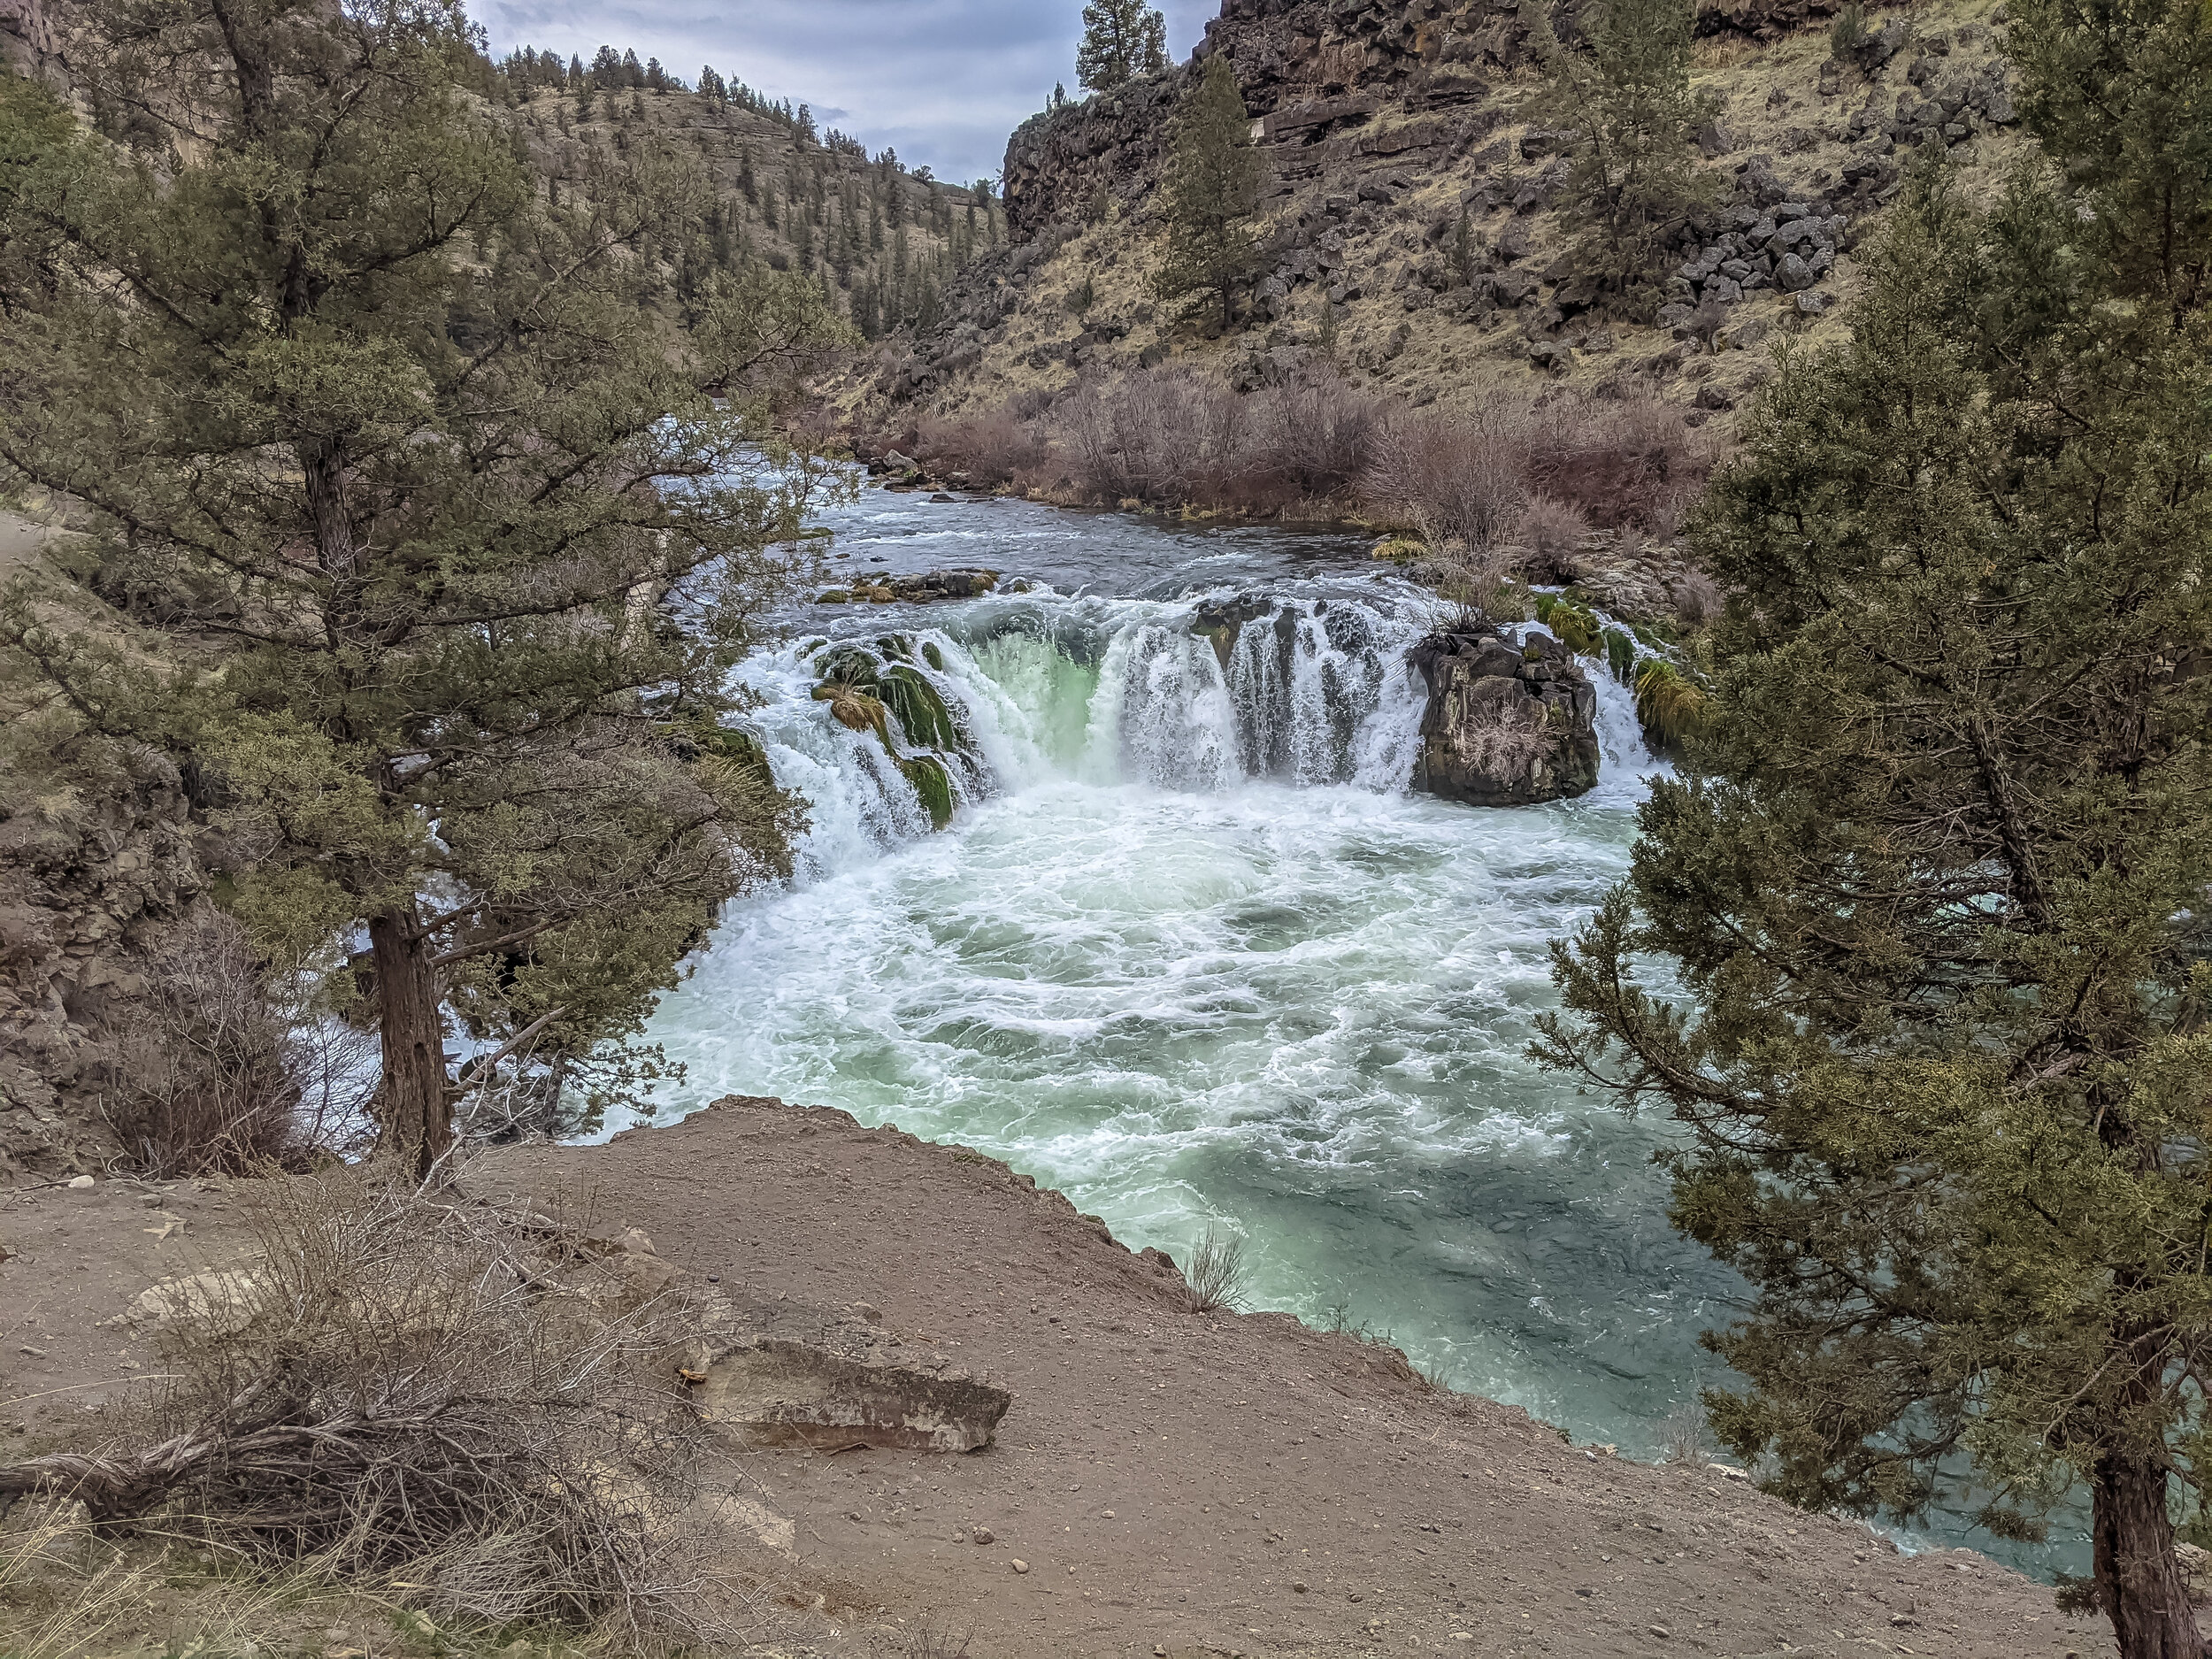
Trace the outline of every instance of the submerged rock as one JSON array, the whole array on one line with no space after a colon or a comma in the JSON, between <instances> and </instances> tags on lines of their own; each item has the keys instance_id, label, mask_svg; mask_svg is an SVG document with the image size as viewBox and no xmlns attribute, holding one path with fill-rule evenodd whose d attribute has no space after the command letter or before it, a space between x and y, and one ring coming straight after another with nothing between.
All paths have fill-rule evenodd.
<instances>
[{"instance_id":1,"label":"submerged rock","mask_svg":"<svg viewBox=\"0 0 2212 1659\"><path fill-rule=\"evenodd\" d=\"M1491 631L1432 634L1409 650L1409 658L1429 688L1414 770L1413 787L1448 800L1485 806L1516 806L1576 796L1594 787L1601 754L1595 731L1596 689L1564 647L1540 634L1521 649Z\"/></svg>"}]
</instances>

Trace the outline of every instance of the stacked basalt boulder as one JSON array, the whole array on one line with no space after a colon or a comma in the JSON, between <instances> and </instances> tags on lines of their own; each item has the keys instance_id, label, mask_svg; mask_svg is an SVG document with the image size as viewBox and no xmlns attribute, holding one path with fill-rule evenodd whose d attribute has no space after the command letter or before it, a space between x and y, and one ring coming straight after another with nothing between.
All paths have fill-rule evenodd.
<instances>
[{"instance_id":1,"label":"stacked basalt boulder","mask_svg":"<svg viewBox=\"0 0 2212 1659\"><path fill-rule=\"evenodd\" d=\"M1517 645L1490 628L1434 633L1412 648L1408 657L1428 687L1413 776L1413 788L1448 800L1492 808L1527 805L1582 795L1597 782L1602 753L1595 731L1596 689L1568 649L1548 636L1533 634L1525 645Z\"/></svg>"}]
</instances>

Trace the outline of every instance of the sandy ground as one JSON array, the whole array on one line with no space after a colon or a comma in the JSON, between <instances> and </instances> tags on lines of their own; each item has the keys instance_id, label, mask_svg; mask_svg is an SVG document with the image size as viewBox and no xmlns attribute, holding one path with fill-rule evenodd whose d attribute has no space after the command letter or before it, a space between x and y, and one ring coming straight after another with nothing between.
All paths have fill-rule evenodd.
<instances>
[{"instance_id":1,"label":"sandy ground","mask_svg":"<svg viewBox=\"0 0 2212 1659\"><path fill-rule=\"evenodd\" d=\"M741 1455L732 1483L766 1538L789 1540L772 1566L793 1603L818 1607L780 1648L799 1653L965 1652L971 1655L1267 1655L1436 1652L1504 1655L2088 1655L2109 1646L2101 1631L2057 1616L2048 1591L1968 1552L1902 1558L1860 1526L1797 1512L1710 1470L1650 1468L1570 1445L1517 1410L1430 1389L1391 1350L1307 1329L1283 1315L1187 1313L1179 1281L995 1161L820 1110L736 1101L591 1148L515 1148L482 1155L465 1177L478 1192L554 1194L648 1232L663 1256L734 1291L821 1306L870 1305L917 1359L939 1355L1014 1392L995 1446L973 1455L780 1450ZM246 1248L223 1186L102 1181L92 1189L19 1188L0 1202L0 1456L156 1363L146 1340L110 1321L153 1279L237 1260ZM885 1631L951 1636L948 1649L885 1641Z\"/></svg>"}]
</instances>

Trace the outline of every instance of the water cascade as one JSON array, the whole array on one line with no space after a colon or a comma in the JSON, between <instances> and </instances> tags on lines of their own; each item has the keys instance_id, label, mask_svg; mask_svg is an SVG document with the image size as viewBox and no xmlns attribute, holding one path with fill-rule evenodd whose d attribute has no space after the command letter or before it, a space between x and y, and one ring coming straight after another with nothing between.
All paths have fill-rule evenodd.
<instances>
[{"instance_id":1,"label":"water cascade","mask_svg":"<svg viewBox=\"0 0 2212 1659\"><path fill-rule=\"evenodd\" d=\"M1217 795L1256 782L1402 794L1410 776L1425 693L1405 652L1432 624L1432 600L1405 584L1367 583L1355 595L1299 584L1267 595L1219 595L1183 601L1061 596L1046 590L933 608L925 627L870 634L864 617L835 640L815 635L751 659L741 676L762 703L753 718L778 779L813 805L802 868L815 878L929 833L933 818L910 777L918 756L941 762L956 803L972 803L1056 779ZM882 673L927 681L957 728L949 735L902 707L891 685L889 740L842 726L825 703L825 680L850 676L856 659ZM1655 764L1643 746L1629 691L1591 660L1609 770L1599 790L1617 797Z\"/></svg>"}]
</instances>

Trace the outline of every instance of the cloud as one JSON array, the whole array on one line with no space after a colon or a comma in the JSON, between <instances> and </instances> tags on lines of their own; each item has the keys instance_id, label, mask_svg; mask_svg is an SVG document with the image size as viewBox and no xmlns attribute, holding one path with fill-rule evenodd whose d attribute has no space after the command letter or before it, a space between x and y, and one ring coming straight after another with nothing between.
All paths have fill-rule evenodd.
<instances>
[{"instance_id":1,"label":"cloud","mask_svg":"<svg viewBox=\"0 0 2212 1659\"><path fill-rule=\"evenodd\" d=\"M776 98L812 104L818 120L859 137L872 150L893 146L908 165L927 164L941 178L964 180L999 173L1006 136L1019 121L1042 107L1056 82L1075 96L1074 54L1080 29L1080 0L750 0L741 12L722 14L672 0L584 4L578 0L470 0L496 56L524 43L589 59L601 43L656 58L689 83L704 63ZM1187 57L1216 8L1209 0L1167 0L1170 50Z\"/></svg>"}]
</instances>

